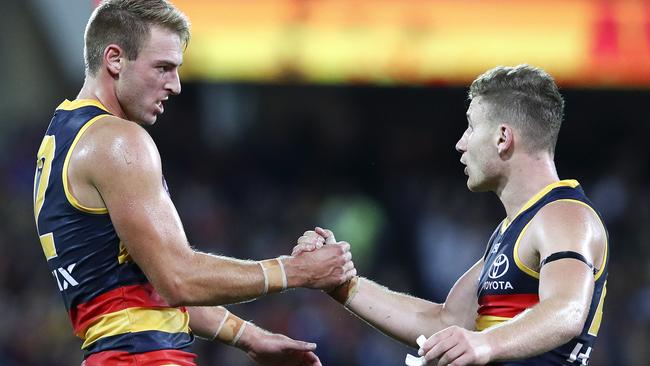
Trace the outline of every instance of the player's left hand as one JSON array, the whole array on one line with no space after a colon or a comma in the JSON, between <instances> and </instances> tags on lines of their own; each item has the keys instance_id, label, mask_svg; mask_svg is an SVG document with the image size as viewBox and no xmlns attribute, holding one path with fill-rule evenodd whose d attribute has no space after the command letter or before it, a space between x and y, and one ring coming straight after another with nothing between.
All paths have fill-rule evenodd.
<instances>
[{"instance_id":1,"label":"player's left hand","mask_svg":"<svg viewBox=\"0 0 650 366\"><path fill-rule=\"evenodd\" d=\"M336 240L331 230L316 227L315 230L309 230L304 233L297 241L297 245L293 248L291 256L295 256L303 252L307 252L316 250L326 244L337 244Z\"/></svg>"},{"instance_id":2,"label":"player's left hand","mask_svg":"<svg viewBox=\"0 0 650 366\"><path fill-rule=\"evenodd\" d=\"M298 255L303 252L308 252L316 250L323 246L325 243L325 238L319 235L313 230L309 230L304 232L302 236L297 240L296 245L293 249L291 255L294 256Z\"/></svg>"},{"instance_id":3,"label":"player's left hand","mask_svg":"<svg viewBox=\"0 0 650 366\"><path fill-rule=\"evenodd\" d=\"M490 346L486 339L485 334L468 330L457 326L451 326L436 333L427 340L419 352L420 356L424 356L428 365L434 365L438 366L449 365L459 366L470 365L483 365L489 362Z\"/></svg>"},{"instance_id":4,"label":"player's left hand","mask_svg":"<svg viewBox=\"0 0 650 366\"><path fill-rule=\"evenodd\" d=\"M263 334L256 341L252 343L247 351L248 356L256 362L256 364L263 366L322 366L320 359L312 352L317 348L315 344L295 340L280 334L270 333L263 330Z\"/></svg>"}]
</instances>

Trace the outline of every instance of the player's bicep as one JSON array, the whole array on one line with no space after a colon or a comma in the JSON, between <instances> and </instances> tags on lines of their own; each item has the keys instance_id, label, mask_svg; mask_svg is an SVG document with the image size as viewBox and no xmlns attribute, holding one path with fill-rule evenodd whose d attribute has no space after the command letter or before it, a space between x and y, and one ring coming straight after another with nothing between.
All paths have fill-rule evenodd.
<instances>
[{"instance_id":1,"label":"player's bicep","mask_svg":"<svg viewBox=\"0 0 650 366\"><path fill-rule=\"evenodd\" d=\"M543 208L535 218L531 226L532 233L530 242L534 250L539 253L540 266L544 267L555 261L576 261L591 269L598 269L603 265L605 257L606 235L604 227L597 214L588 206L576 201L556 201Z\"/></svg>"},{"instance_id":2,"label":"player's bicep","mask_svg":"<svg viewBox=\"0 0 650 366\"><path fill-rule=\"evenodd\" d=\"M571 259L565 259L552 262L545 265L541 268L540 275L539 293L540 301L551 299L560 299L566 302L574 302L583 306L588 307L594 287L594 277L591 269L579 261Z\"/></svg>"},{"instance_id":3,"label":"player's bicep","mask_svg":"<svg viewBox=\"0 0 650 366\"><path fill-rule=\"evenodd\" d=\"M602 265L606 243L606 236L603 226L596 214L587 206L573 202L564 202L560 201L552 204L544 208L536 219L531 243L538 251L541 262L539 291L540 301L552 300L563 306L565 310L575 312L576 318L586 318L594 287L594 269Z\"/></svg>"},{"instance_id":4,"label":"player's bicep","mask_svg":"<svg viewBox=\"0 0 650 366\"><path fill-rule=\"evenodd\" d=\"M117 233L131 256L152 280L166 267L171 270L172 258L182 256L187 249L186 240L179 218L173 205L163 186L160 159L157 149L146 132L138 126L126 126L121 133L108 132L102 148L97 152L100 163L92 173L92 182L99 192L108 210Z\"/></svg>"}]
</instances>

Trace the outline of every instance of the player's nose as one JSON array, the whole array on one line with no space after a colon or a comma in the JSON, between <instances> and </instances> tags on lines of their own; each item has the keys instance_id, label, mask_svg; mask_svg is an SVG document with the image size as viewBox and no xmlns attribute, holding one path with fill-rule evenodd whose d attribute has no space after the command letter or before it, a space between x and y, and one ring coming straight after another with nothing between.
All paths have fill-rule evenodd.
<instances>
[{"instance_id":1,"label":"player's nose","mask_svg":"<svg viewBox=\"0 0 650 366\"><path fill-rule=\"evenodd\" d=\"M466 151L466 142L464 134L457 142L455 145L455 150L462 154L463 153Z\"/></svg>"},{"instance_id":2,"label":"player's nose","mask_svg":"<svg viewBox=\"0 0 650 366\"><path fill-rule=\"evenodd\" d=\"M181 86L180 79L179 75L177 71L176 71L172 73L171 72L169 78L165 86L166 90L170 91L170 94L175 95L176 95L180 94L181 90Z\"/></svg>"}]
</instances>

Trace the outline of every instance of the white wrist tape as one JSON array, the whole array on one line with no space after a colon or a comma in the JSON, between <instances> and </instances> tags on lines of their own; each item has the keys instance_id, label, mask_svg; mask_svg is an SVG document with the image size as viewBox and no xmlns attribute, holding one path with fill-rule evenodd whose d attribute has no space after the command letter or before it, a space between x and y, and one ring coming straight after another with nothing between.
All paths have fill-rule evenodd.
<instances>
[{"instance_id":1,"label":"white wrist tape","mask_svg":"<svg viewBox=\"0 0 650 366\"><path fill-rule=\"evenodd\" d=\"M237 334L233 340L232 339L231 345L236 346L238 342L244 331L248 322L246 321L247 322L243 322Z\"/></svg>"},{"instance_id":2,"label":"white wrist tape","mask_svg":"<svg viewBox=\"0 0 650 366\"><path fill-rule=\"evenodd\" d=\"M280 292L286 289L288 285L286 273L282 262L278 257L273 259L264 260L258 262L262 268L264 279L264 287L262 295L269 293L273 293Z\"/></svg>"},{"instance_id":3,"label":"white wrist tape","mask_svg":"<svg viewBox=\"0 0 650 366\"><path fill-rule=\"evenodd\" d=\"M223 317L217 329L214 334L211 338L210 340L213 341L215 340L221 331L226 321L226 320L230 314L230 313L227 309L226 312Z\"/></svg>"},{"instance_id":4,"label":"white wrist tape","mask_svg":"<svg viewBox=\"0 0 650 366\"><path fill-rule=\"evenodd\" d=\"M219 341L233 345L236 345L243 333L246 326L247 322L238 317L226 310L226 312L216 332L212 339L218 339Z\"/></svg>"},{"instance_id":5,"label":"white wrist tape","mask_svg":"<svg viewBox=\"0 0 650 366\"><path fill-rule=\"evenodd\" d=\"M350 280L329 292L329 295L337 301L342 304L347 308L357 293L359 289L361 282L361 277L355 276Z\"/></svg>"}]
</instances>

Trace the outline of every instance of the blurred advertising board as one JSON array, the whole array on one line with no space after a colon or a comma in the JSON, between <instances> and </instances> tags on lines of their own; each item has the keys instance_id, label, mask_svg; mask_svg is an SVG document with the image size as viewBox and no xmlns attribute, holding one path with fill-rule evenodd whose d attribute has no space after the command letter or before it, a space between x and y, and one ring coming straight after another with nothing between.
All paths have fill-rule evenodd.
<instances>
[{"instance_id":1,"label":"blurred advertising board","mask_svg":"<svg viewBox=\"0 0 650 366\"><path fill-rule=\"evenodd\" d=\"M639 0L301 0L172 0L176 5L188 14L192 22L192 39L186 53L183 73L184 79L216 81L339 83L393 85L464 85L481 72L496 65L533 64L547 69L564 85L592 87L637 87L650 85L650 1Z\"/></svg>"}]
</instances>

